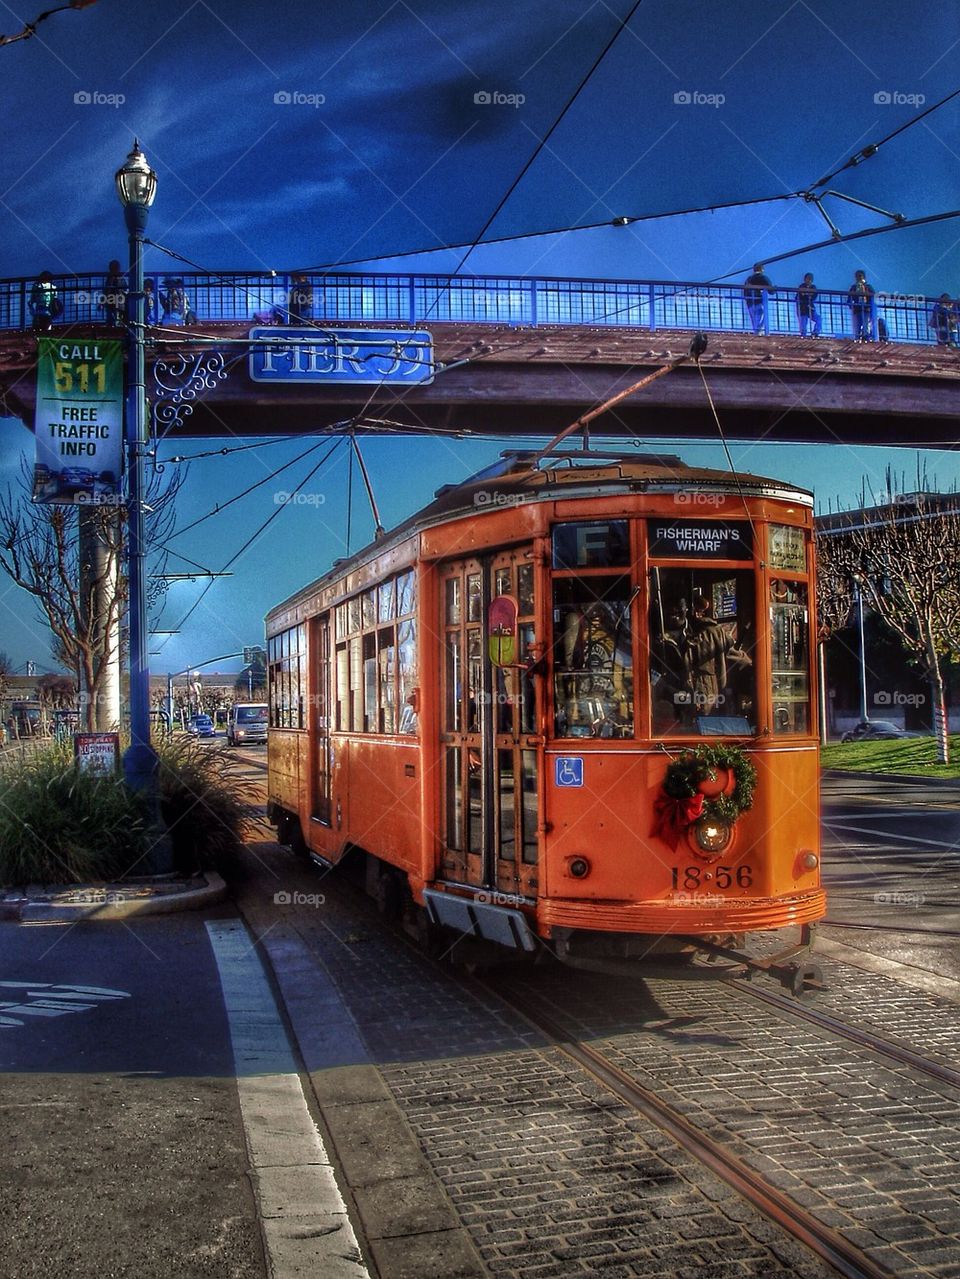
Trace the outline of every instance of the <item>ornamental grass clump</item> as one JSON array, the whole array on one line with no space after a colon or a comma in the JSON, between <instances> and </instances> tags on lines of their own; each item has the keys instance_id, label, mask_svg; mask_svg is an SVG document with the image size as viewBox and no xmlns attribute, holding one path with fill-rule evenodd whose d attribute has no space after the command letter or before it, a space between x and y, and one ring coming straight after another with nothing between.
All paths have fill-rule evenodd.
<instances>
[{"instance_id":1,"label":"ornamental grass clump","mask_svg":"<svg viewBox=\"0 0 960 1279\"><path fill-rule=\"evenodd\" d=\"M127 874L143 873L138 864L146 849L146 816L141 802L127 790L120 778L99 778L77 772L71 749L52 742L20 757L5 758L0 773L0 886L17 887L117 880Z\"/></svg>"},{"instance_id":2,"label":"ornamental grass clump","mask_svg":"<svg viewBox=\"0 0 960 1279\"><path fill-rule=\"evenodd\" d=\"M110 882L148 874L150 850L155 839L146 803L124 785L122 774L107 779L78 772L71 747L50 742L27 754L4 757L0 769L0 887ZM224 868L241 843L246 822L255 816L250 782L241 777L237 761L222 748L180 739L154 742L160 761L158 780L161 813L171 838L175 871L186 876L208 868Z\"/></svg>"},{"instance_id":3,"label":"ornamental grass clump","mask_svg":"<svg viewBox=\"0 0 960 1279\"><path fill-rule=\"evenodd\" d=\"M241 775L241 765L227 749L189 738L176 738L154 743L160 758L159 782L161 809L172 843L175 868L182 874L207 869L225 869L242 842L246 823L254 816L252 783Z\"/></svg>"}]
</instances>

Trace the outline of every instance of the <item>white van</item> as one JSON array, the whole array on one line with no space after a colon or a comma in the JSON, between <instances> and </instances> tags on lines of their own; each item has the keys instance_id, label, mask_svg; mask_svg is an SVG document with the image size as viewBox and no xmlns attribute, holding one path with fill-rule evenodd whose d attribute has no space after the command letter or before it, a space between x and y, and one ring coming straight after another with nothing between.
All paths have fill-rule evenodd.
<instances>
[{"instance_id":1,"label":"white van","mask_svg":"<svg viewBox=\"0 0 960 1279\"><path fill-rule=\"evenodd\" d=\"M239 703L234 705L230 712L227 728L227 743L231 746L253 743L267 743L268 707L266 703Z\"/></svg>"}]
</instances>

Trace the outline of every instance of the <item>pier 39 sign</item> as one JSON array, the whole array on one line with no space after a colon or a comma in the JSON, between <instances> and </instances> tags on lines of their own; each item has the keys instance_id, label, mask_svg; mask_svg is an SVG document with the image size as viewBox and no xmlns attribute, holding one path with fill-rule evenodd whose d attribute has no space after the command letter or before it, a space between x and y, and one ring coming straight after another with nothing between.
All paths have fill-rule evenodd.
<instances>
[{"instance_id":1,"label":"pier 39 sign","mask_svg":"<svg viewBox=\"0 0 960 1279\"><path fill-rule=\"evenodd\" d=\"M253 328L250 332L249 376L255 382L287 383L426 384L433 380L434 370L431 334L427 331L407 330L397 331L270 326Z\"/></svg>"}]
</instances>

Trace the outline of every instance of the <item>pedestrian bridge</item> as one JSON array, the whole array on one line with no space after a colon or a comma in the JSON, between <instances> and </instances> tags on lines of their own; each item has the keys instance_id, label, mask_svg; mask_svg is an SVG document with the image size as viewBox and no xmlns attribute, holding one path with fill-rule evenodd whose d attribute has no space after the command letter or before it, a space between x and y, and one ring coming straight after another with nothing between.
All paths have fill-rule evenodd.
<instances>
[{"instance_id":1,"label":"pedestrian bridge","mask_svg":"<svg viewBox=\"0 0 960 1279\"><path fill-rule=\"evenodd\" d=\"M160 421L176 435L290 435L356 421L357 429L552 435L584 412L686 351L693 331L709 334L702 367L726 432L732 437L789 441L943 445L955 442L960 352L938 343L932 320L935 298L877 292L872 299L872 332L885 334L884 342L855 343L846 291L821 290L817 299L822 336L800 338L795 289L774 288L765 297L762 332L754 334L741 284L317 272L296 287L307 294L291 307L292 277L268 273L179 273L192 317L190 325L164 324L162 313L147 331L148 391ZM250 329L292 325L316 330L319 339L347 329L426 330L432 337L433 379L413 385L255 383L249 370ZM688 362L595 421L594 434L714 437L716 429L699 372ZM33 279L0 280L0 392L7 412L33 422L35 344L29 304ZM64 308L53 331L76 337L105 333L102 274L54 278ZM154 294L162 298L168 276L153 274Z\"/></svg>"}]
</instances>

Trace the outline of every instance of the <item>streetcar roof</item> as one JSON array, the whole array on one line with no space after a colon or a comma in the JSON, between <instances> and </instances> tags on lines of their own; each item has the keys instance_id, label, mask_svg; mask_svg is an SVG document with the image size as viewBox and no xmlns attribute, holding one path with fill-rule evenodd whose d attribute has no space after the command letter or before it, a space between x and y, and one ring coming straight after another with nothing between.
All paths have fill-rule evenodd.
<instances>
[{"instance_id":1,"label":"streetcar roof","mask_svg":"<svg viewBox=\"0 0 960 1279\"><path fill-rule=\"evenodd\" d=\"M443 486L436 491L434 500L378 539L347 558L335 560L325 573L267 612L267 619L287 609L331 579L341 577L423 529L501 506L507 498L514 504L639 492L653 494L686 491L734 496L774 498L813 508L813 493L777 480L748 473L689 466L673 454L624 454L583 450L546 454L547 466L538 465L538 454L533 451L506 451L499 460L458 484Z\"/></svg>"}]
</instances>

